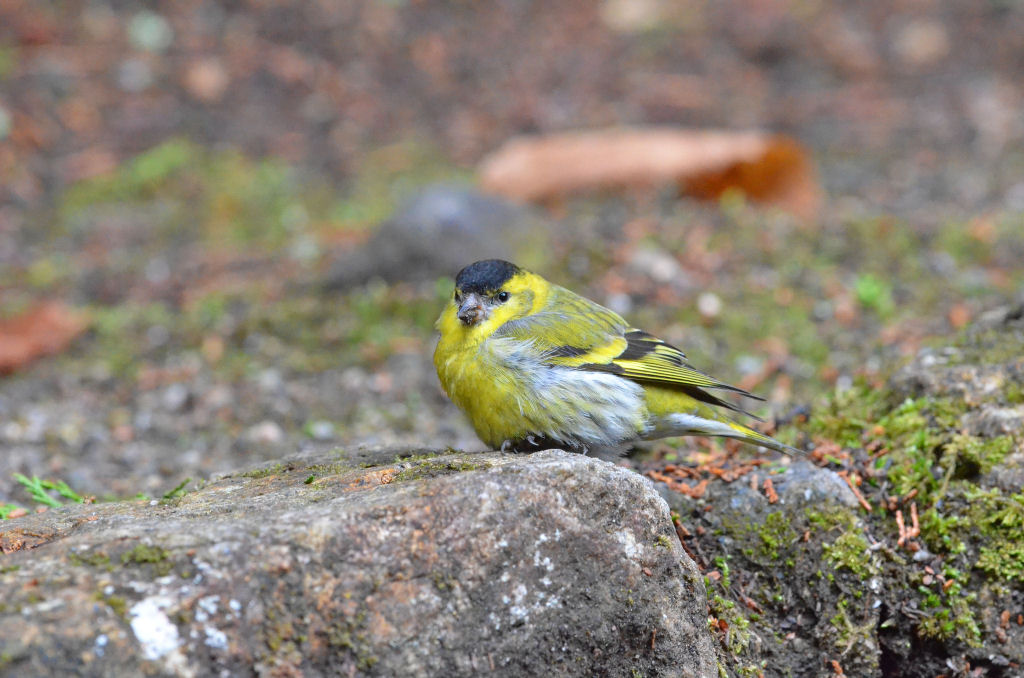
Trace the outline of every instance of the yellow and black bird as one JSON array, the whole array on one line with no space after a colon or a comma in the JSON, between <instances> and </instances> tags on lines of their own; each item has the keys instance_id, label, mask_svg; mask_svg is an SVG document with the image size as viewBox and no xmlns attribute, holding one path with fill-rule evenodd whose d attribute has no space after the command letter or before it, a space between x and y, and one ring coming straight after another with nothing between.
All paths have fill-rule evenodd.
<instances>
[{"instance_id":1,"label":"yellow and black bird","mask_svg":"<svg viewBox=\"0 0 1024 678\"><path fill-rule=\"evenodd\" d=\"M634 441L685 435L724 436L789 454L799 451L731 420L722 410L754 415L708 391L721 390L760 400L743 389L723 383L695 369L679 349L633 326L613 311L507 261L493 259L475 262L457 273L454 295L436 322L441 335L433 358L444 391L468 416L480 439L491 447L525 451L555 446L607 455Z\"/></svg>"}]
</instances>

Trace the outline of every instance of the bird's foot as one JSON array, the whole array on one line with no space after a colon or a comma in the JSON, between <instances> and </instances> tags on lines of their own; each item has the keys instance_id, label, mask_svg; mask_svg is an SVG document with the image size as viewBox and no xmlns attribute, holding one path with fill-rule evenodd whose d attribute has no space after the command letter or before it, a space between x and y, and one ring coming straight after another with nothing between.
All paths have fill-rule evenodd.
<instances>
[{"instance_id":1,"label":"bird's foot","mask_svg":"<svg viewBox=\"0 0 1024 678\"><path fill-rule=\"evenodd\" d=\"M525 437L513 440L505 440L502 444L500 449L502 452L525 453L529 453L552 448L559 446L542 434L530 434Z\"/></svg>"}]
</instances>

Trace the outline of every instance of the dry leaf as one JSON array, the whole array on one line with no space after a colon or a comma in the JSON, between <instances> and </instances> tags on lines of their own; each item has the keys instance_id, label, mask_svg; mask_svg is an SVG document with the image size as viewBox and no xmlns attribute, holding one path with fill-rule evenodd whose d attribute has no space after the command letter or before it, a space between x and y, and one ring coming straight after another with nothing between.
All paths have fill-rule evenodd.
<instances>
[{"instance_id":1,"label":"dry leaf","mask_svg":"<svg viewBox=\"0 0 1024 678\"><path fill-rule=\"evenodd\" d=\"M484 190L518 200L540 202L586 191L643 188L672 183L677 184L682 192L705 200L716 200L728 189L738 189L754 200L777 205L805 219L814 217L821 203L821 191L810 156L800 144L788 137L751 132L702 131L651 128L601 131L513 139L484 160L478 170Z\"/></svg>"},{"instance_id":2,"label":"dry leaf","mask_svg":"<svg viewBox=\"0 0 1024 678\"><path fill-rule=\"evenodd\" d=\"M56 302L44 302L31 310L12 318L0 321L0 374L10 373L40 357L57 353L65 349L71 341L84 331L88 324L85 318L62 303Z\"/></svg>"}]
</instances>

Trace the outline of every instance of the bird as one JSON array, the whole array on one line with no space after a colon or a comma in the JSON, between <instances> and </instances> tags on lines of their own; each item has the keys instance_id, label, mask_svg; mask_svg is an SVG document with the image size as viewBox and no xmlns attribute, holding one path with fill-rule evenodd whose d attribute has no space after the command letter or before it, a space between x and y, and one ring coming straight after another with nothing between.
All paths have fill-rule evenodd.
<instances>
[{"instance_id":1,"label":"bird","mask_svg":"<svg viewBox=\"0 0 1024 678\"><path fill-rule=\"evenodd\" d=\"M435 324L440 335L433 358L442 389L467 416L480 439L494 450L521 452L558 448L612 458L637 441L689 435L728 437L790 455L800 451L733 420L736 414L757 417L717 393L764 400L741 388L732 386L695 369L681 350L649 333L632 326L617 313L508 261L488 258L466 266L456 274L454 291Z\"/></svg>"}]
</instances>

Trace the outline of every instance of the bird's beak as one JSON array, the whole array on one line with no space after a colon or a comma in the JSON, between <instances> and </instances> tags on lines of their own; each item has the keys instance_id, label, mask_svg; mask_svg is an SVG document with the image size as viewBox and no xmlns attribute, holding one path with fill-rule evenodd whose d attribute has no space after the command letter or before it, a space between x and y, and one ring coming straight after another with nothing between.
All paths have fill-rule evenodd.
<instances>
[{"instance_id":1,"label":"bird's beak","mask_svg":"<svg viewBox=\"0 0 1024 678\"><path fill-rule=\"evenodd\" d=\"M458 309L457 316L463 324L469 326L477 323L486 318L486 312L481 297L474 293L469 293L464 296Z\"/></svg>"}]
</instances>

